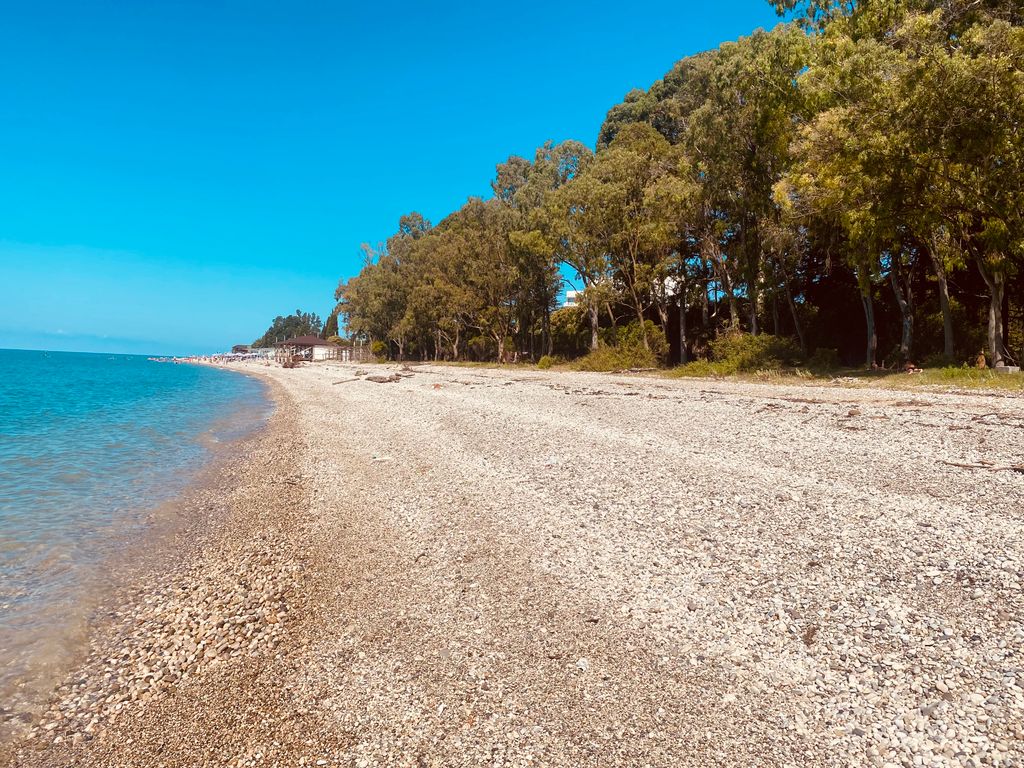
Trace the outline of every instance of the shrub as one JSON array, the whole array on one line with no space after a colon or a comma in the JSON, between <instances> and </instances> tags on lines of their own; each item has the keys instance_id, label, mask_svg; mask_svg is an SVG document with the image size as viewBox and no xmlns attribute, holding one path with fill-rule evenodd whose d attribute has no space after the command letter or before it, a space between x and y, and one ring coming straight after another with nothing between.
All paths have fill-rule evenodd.
<instances>
[{"instance_id":1,"label":"shrub","mask_svg":"<svg viewBox=\"0 0 1024 768\"><path fill-rule=\"evenodd\" d=\"M537 366L539 369L546 370L562 362L562 359L556 356L544 355L538 361Z\"/></svg>"},{"instance_id":2,"label":"shrub","mask_svg":"<svg viewBox=\"0 0 1024 768\"><path fill-rule=\"evenodd\" d=\"M726 368L732 368L732 372L747 372L795 366L801 360L800 348L792 339L764 334L754 335L737 331L729 331L711 342L712 359L716 362L726 364Z\"/></svg>"},{"instance_id":3,"label":"shrub","mask_svg":"<svg viewBox=\"0 0 1024 768\"><path fill-rule=\"evenodd\" d=\"M925 357L922 363L921 367L926 368L943 368L952 367L953 361L952 359L948 358L942 353L934 353Z\"/></svg>"},{"instance_id":4,"label":"shrub","mask_svg":"<svg viewBox=\"0 0 1024 768\"><path fill-rule=\"evenodd\" d=\"M597 350L593 350L578 361L575 366L578 370L591 371L611 371L644 368L654 368L663 365L668 355L669 345L662 332L652 321L646 321L642 327L637 321L625 326L605 329L601 331L602 341ZM644 334L646 334L648 347L644 347Z\"/></svg>"},{"instance_id":5,"label":"shrub","mask_svg":"<svg viewBox=\"0 0 1024 768\"><path fill-rule=\"evenodd\" d=\"M818 347L808 360L807 366L810 370L826 372L834 370L840 367L840 359L837 349Z\"/></svg>"},{"instance_id":6,"label":"shrub","mask_svg":"<svg viewBox=\"0 0 1024 768\"><path fill-rule=\"evenodd\" d=\"M730 331L712 341L710 347L712 360L698 360L679 366L672 370L672 375L682 377L708 377L727 376L739 373L753 373L760 378L765 378L782 369L795 366L801 359L798 343L789 338L766 335L755 336L738 331ZM825 351L835 355L834 349ZM830 356L826 355L825 363Z\"/></svg>"},{"instance_id":7,"label":"shrub","mask_svg":"<svg viewBox=\"0 0 1024 768\"><path fill-rule=\"evenodd\" d=\"M470 338L467 342L467 347L476 361L483 361L492 360L497 358L497 344L494 339L488 336L478 335Z\"/></svg>"},{"instance_id":8,"label":"shrub","mask_svg":"<svg viewBox=\"0 0 1024 768\"><path fill-rule=\"evenodd\" d=\"M379 360L386 360L389 356L389 346L386 341L378 340L374 340L371 344L370 349L371 353Z\"/></svg>"},{"instance_id":9,"label":"shrub","mask_svg":"<svg viewBox=\"0 0 1024 768\"><path fill-rule=\"evenodd\" d=\"M576 362L575 366L578 370L604 372L640 368L655 368L658 362L653 353L641 347L612 347L602 343L597 350L593 350Z\"/></svg>"},{"instance_id":10,"label":"shrub","mask_svg":"<svg viewBox=\"0 0 1024 768\"><path fill-rule=\"evenodd\" d=\"M628 355L638 354L648 361L648 365L630 367L653 367L663 364L667 358L669 350L669 345L662 330L652 321L648 320L642 325L635 321L627 325L603 329L601 333L602 338L606 345L619 350ZM648 348L644 348L644 333L647 338Z\"/></svg>"}]
</instances>

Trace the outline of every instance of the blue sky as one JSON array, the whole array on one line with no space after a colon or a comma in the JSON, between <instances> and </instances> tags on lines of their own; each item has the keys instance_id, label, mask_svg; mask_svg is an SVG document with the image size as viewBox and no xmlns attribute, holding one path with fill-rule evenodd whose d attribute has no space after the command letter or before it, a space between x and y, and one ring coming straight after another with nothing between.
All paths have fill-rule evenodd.
<instances>
[{"instance_id":1,"label":"blue sky","mask_svg":"<svg viewBox=\"0 0 1024 768\"><path fill-rule=\"evenodd\" d=\"M605 113L633 87L647 87L680 58L778 22L766 0L560 4L545 2L428 4L384 1L367 4L209 0L202 2L42 2L6 4L0 42L0 347L162 353L210 352L258 337L275 315L302 309L329 314L338 279L355 274L361 265L360 243L386 239L403 213L416 209L436 222L471 195L487 195L494 166L512 154L529 156L543 141L577 138L592 146Z\"/></svg>"}]
</instances>

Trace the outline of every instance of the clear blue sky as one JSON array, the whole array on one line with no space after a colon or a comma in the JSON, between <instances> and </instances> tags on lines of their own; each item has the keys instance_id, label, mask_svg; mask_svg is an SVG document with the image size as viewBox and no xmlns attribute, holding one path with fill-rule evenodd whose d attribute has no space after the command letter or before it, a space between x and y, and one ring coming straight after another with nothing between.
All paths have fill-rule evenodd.
<instances>
[{"instance_id":1,"label":"clear blue sky","mask_svg":"<svg viewBox=\"0 0 1024 768\"><path fill-rule=\"evenodd\" d=\"M514 153L528 156L547 139L577 138L592 146L606 111L634 87L647 87L681 57L778 22L766 0L699 2L488 3L322 2L242 0L6 3L0 43L0 347L167 353L215 351L259 336L274 316L301 309L329 314L337 281L359 271L360 243L384 240L402 213L417 209L436 222L471 195L485 195L495 165Z\"/></svg>"}]
</instances>

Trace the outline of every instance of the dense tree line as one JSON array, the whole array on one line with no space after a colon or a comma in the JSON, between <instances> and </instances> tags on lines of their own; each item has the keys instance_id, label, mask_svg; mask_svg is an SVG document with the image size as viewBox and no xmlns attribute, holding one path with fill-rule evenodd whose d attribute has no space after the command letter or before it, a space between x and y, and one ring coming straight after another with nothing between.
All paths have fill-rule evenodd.
<instances>
[{"instance_id":1,"label":"dense tree line","mask_svg":"<svg viewBox=\"0 0 1024 768\"><path fill-rule=\"evenodd\" d=\"M268 347L285 340L306 335L319 336L323 328L322 319L315 313L302 311L297 309L294 314L286 316L277 316L264 334L253 343L252 347Z\"/></svg>"},{"instance_id":2,"label":"dense tree line","mask_svg":"<svg viewBox=\"0 0 1024 768\"><path fill-rule=\"evenodd\" d=\"M645 347L659 334L673 339L676 360L706 355L709 343L725 328L794 337L805 355L818 348L835 349L848 361L867 363L973 359L983 348L991 365L1019 358L1024 340L1024 29L1018 0L778 0L776 7L796 20L682 60L648 91L633 91L607 114L594 152L577 141L544 145L532 160L513 156L497 167L492 199L472 199L436 226L414 213L401 218L398 232L372 250L360 275L339 285L336 296L349 333L374 342L394 357L503 359L596 350L612 329L634 324ZM556 310L564 274L581 293L578 308Z\"/></svg>"}]
</instances>

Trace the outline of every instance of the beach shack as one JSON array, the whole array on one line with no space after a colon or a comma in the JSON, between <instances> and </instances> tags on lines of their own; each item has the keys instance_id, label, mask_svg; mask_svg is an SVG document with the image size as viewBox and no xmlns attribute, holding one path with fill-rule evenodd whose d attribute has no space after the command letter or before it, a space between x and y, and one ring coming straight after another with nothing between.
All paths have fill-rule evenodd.
<instances>
[{"instance_id":1,"label":"beach shack","mask_svg":"<svg viewBox=\"0 0 1024 768\"><path fill-rule=\"evenodd\" d=\"M315 336L308 335L292 338L275 344L276 350L275 359L279 362L289 362L298 359L309 361L317 361L341 358L341 346Z\"/></svg>"}]
</instances>

